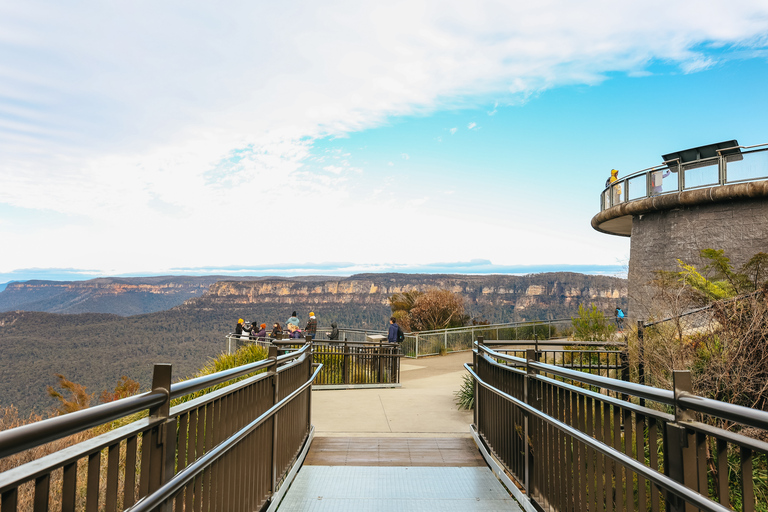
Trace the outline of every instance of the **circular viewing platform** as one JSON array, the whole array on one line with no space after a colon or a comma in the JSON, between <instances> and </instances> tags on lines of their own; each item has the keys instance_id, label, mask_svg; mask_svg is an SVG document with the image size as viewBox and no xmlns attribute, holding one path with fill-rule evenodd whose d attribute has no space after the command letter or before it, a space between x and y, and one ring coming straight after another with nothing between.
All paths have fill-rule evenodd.
<instances>
[{"instance_id":1,"label":"circular viewing platform","mask_svg":"<svg viewBox=\"0 0 768 512\"><path fill-rule=\"evenodd\" d=\"M600 195L600 212L591 219L592 227L598 231L619 236L632 236L633 217L659 211L722 202L727 202L768 197L768 144L752 146L741 146L722 143L666 155L663 164L633 173L612 183Z\"/></svg>"}]
</instances>

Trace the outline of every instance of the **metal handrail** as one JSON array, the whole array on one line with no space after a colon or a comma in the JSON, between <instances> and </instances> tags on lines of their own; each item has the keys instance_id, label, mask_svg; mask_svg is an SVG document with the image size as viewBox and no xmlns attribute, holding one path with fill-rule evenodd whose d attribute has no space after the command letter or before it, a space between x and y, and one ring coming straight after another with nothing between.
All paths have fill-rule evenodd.
<instances>
[{"instance_id":1,"label":"metal handrail","mask_svg":"<svg viewBox=\"0 0 768 512\"><path fill-rule=\"evenodd\" d=\"M609 378L516 357L497 352L476 343L479 351L490 361L494 358L511 362L518 366L525 366L536 371L554 375L582 383L608 389L619 393L643 398L668 405L681 405L691 410L746 425L764 429L768 429L768 412L710 399L687 393L680 393L676 398L674 391Z\"/></svg>"},{"instance_id":2,"label":"metal handrail","mask_svg":"<svg viewBox=\"0 0 768 512\"><path fill-rule=\"evenodd\" d=\"M172 384L170 394L171 399L193 393L236 378L245 375L267 368L274 362L269 359L259 361L234 368Z\"/></svg>"},{"instance_id":3,"label":"metal handrail","mask_svg":"<svg viewBox=\"0 0 768 512\"><path fill-rule=\"evenodd\" d=\"M718 162L722 159L728 157L728 155L723 155L723 152L737 150L753 150L742 154L751 154L757 152L768 150L768 143L746 146L736 146L725 148L717 149L718 156L703 158L695 161L682 163L675 159L631 173L608 184L600 193L601 201L601 211L611 208L614 204L603 204L603 198L605 198L605 194L616 186L625 187L621 193L622 195L626 195L626 186L630 180L654 172L675 167L681 172L684 168L695 164L709 161ZM768 176L764 176L739 180L728 180L726 172L723 184L748 181L760 181L765 180ZM623 204L633 201L647 198L652 196L647 189L640 197L633 199L626 197L620 199L618 204ZM683 190L689 190L702 187L700 186L690 187L683 185L683 188L677 187L672 192L679 192ZM727 166L727 162L723 164ZM661 192L665 194L668 192Z\"/></svg>"},{"instance_id":4,"label":"metal handrail","mask_svg":"<svg viewBox=\"0 0 768 512\"><path fill-rule=\"evenodd\" d=\"M537 325L544 325L562 322L570 322L572 318L563 318L547 320L539 320L521 321L504 323L483 325L465 326L427 331L415 331L410 333L406 333L406 335L417 335L434 334L446 332L456 332L493 329L500 328L519 327Z\"/></svg>"},{"instance_id":5,"label":"metal handrail","mask_svg":"<svg viewBox=\"0 0 768 512\"><path fill-rule=\"evenodd\" d=\"M162 390L155 390L138 395L99 405L86 409L59 416L0 432L0 458L10 456L36 446L57 440L68 436L160 405L168 400L168 391Z\"/></svg>"},{"instance_id":6,"label":"metal handrail","mask_svg":"<svg viewBox=\"0 0 768 512\"><path fill-rule=\"evenodd\" d=\"M693 504L700 509L710 512L732 512L729 508L712 501L700 494L688 488L669 477L649 468L628 456L578 430L542 412L480 379L468 363L464 365L476 381L480 385L497 395L512 403L527 413L544 421L587 446L608 457L660 487Z\"/></svg>"},{"instance_id":7,"label":"metal handrail","mask_svg":"<svg viewBox=\"0 0 768 512\"><path fill-rule=\"evenodd\" d=\"M275 362L269 359L260 361L171 385L170 392L166 390L157 390L103 404L0 432L0 458L16 454L30 448L54 441L115 420L159 406L170 399L189 394L267 367ZM308 349L307 345L300 350L278 357L277 363L297 357Z\"/></svg>"},{"instance_id":8,"label":"metal handrail","mask_svg":"<svg viewBox=\"0 0 768 512\"><path fill-rule=\"evenodd\" d=\"M148 511L153 509L175 495L180 490L204 470L209 467L232 448L240 441L260 426L291 401L310 386L319 373L323 365L319 364L311 378L287 396L271 407L257 418L198 459L187 467L180 471L172 478L155 492L145 497L126 511L135 512ZM301 360L307 355L303 354Z\"/></svg>"}]
</instances>

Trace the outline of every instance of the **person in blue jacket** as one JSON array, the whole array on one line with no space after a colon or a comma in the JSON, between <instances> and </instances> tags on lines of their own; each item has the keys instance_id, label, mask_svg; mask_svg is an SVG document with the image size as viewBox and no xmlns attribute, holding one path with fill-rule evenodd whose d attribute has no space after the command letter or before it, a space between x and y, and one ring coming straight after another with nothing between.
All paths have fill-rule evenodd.
<instances>
[{"instance_id":1,"label":"person in blue jacket","mask_svg":"<svg viewBox=\"0 0 768 512\"><path fill-rule=\"evenodd\" d=\"M617 307L615 311L615 319L617 327L619 332L623 332L623 324L625 316L625 314L621 308Z\"/></svg>"},{"instance_id":2,"label":"person in blue jacket","mask_svg":"<svg viewBox=\"0 0 768 512\"><path fill-rule=\"evenodd\" d=\"M400 327L396 322L394 315L390 319L390 323L388 333L388 342L393 343L398 343L403 341L404 337L403 333Z\"/></svg>"}]
</instances>

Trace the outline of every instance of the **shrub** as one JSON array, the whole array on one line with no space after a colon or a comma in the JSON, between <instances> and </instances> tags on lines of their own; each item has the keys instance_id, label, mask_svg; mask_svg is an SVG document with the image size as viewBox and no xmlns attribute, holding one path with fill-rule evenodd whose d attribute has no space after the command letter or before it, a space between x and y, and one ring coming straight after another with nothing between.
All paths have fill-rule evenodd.
<instances>
[{"instance_id":1,"label":"shrub","mask_svg":"<svg viewBox=\"0 0 768 512\"><path fill-rule=\"evenodd\" d=\"M607 341L612 338L615 328L606 318L603 312L597 310L595 304L586 309L583 304L580 304L578 310L578 317L572 317L573 331L573 336L575 340L586 341Z\"/></svg>"},{"instance_id":2,"label":"shrub","mask_svg":"<svg viewBox=\"0 0 768 512\"><path fill-rule=\"evenodd\" d=\"M459 410L470 410L474 408L474 403L475 399L474 392L474 378L469 374L464 374L461 386L459 390L454 393L455 401Z\"/></svg>"}]
</instances>

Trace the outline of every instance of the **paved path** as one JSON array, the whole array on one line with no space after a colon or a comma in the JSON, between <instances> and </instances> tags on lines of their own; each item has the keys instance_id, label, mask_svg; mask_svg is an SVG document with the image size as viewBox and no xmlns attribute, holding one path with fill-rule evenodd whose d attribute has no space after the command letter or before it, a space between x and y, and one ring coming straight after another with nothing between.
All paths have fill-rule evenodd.
<instances>
[{"instance_id":1,"label":"paved path","mask_svg":"<svg viewBox=\"0 0 768 512\"><path fill-rule=\"evenodd\" d=\"M397 466L460 467L487 466L472 438L413 438L397 437L379 438L357 437L348 438L334 437L316 437L313 441L304 465L323 466Z\"/></svg>"},{"instance_id":2,"label":"paved path","mask_svg":"<svg viewBox=\"0 0 768 512\"><path fill-rule=\"evenodd\" d=\"M301 511L457 511L522 511L486 465L469 432L472 412L457 410L453 395L460 387L466 371L462 364L471 361L471 352L419 359L403 359L401 365L401 388L383 389L318 390L312 392L312 422L315 427L315 437L304 464L280 506L280 510Z\"/></svg>"},{"instance_id":3,"label":"paved path","mask_svg":"<svg viewBox=\"0 0 768 512\"><path fill-rule=\"evenodd\" d=\"M430 511L453 512L484 511L507 512L522 512L518 504L512 499L489 469L480 467L346 467L304 466L278 509L293 512L299 511L402 512Z\"/></svg>"},{"instance_id":4,"label":"paved path","mask_svg":"<svg viewBox=\"0 0 768 512\"><path fill-rule=\"evenodd\" d=\"M316 390L312 393L312 421L318 437L329 436L352 437L356 436L397 437L470 437L469 426L472 422L472 413L468 411L458 411L454 401L454 393L460 388L463 376L467 373L463 366L464 362L471 362L472 352L462 352L448 355L417 359L401 359L401 388L379 389Z\"/></svg>"}]
</instances>

